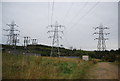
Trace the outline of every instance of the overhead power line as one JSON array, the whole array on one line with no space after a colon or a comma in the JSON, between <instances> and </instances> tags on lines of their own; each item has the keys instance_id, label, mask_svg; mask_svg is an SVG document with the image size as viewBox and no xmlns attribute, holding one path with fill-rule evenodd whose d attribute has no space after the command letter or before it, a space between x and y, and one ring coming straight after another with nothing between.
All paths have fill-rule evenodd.
<instances>
[{"instance_id":1,"label":"overhead power line","mask_svg":"<svg viewBox=\"0 0 120 81\"><path fill-rule=\"evenodd\" d=\"M72 8L74 3L72 1L71 5L67 11L63 19L62 20L64 23L66 19L67 18L69 13L70 13L71 9Z\"/></svg>"},{"instance_id":2,"label":"overhead power line","mask_svg":"<svg viewBox=\"0 0 120 81\"><path fill-rule=\"evenodd\" d=\"M51 19L51 23L52 25L54 14L54 0L53 1L52 6L52 10Z\"/></svg>"},{"instance_id":3,"label":"overhead power line","mask_svg":"<svg viewBox=\"0 0 120 81\"><path fill-rule=\"evenodd\" d=\"M49 9L50 5L49 0L48 1L48 25L49 23Z\"/></svg>"},{"instance_id":4,"label":"overhead power line","mask_svg":"<svg viewBox=\"0 0 120 81\"><path fill-rule=\"evenodd\" d=\"M84 17L85 19L85 15L86 16L96 7L99 3L100 2L96 2L95 5L94 5L82 16L78 19L76 23L75 23L71 26L70 27L67 31L71 29L71 28L76 26Z\"/></svg>"},{"instance_id":5,"label":"overhead power line","mask_svg":"<svg viewBox=\"0 0 120 81\"><path fill-rule=\"evenodd\" d=\"M80 14L85 8L87 6L88 2L87 2L83 5L84 6L77 11L79 12L75 14L74 17L72 17L71 21L67 24L69 24L73 22Z\"/></svg>"}]
</instances>

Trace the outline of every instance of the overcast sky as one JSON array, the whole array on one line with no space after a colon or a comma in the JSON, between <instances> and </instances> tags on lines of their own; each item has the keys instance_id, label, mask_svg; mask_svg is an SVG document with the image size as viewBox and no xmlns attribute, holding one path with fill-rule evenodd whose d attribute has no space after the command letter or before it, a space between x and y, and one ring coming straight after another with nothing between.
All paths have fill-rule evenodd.
<instances>
[{"instance_id":1,"label":"overcast sky","mask_svg":"<svg viewBox=\"0 0 120 81\"><path fill-rule=\"evenodd\" d=\"M106 39L108 36L109 40L107 42L106 40L107 49L114 49L118 48L118 3L116 2L101 2L97 1L99 2L56 2L54 4L53 16L52 20L52 24L54 24L56 20L59 23L57 24L63 25L66 27L65 28L61 30L64 30L64 35L60 34L63 38L60 42L63 46L64 47L68 48L71 46L75 47L73 48L88 50L96 50L97 40L95 40L93 39L99 36L97 35L93 35L93 34L95 31L93 27L99 26L102 22L103 26L107 26L111 29L107 30L104 31L106 32L110 32L110 35L106 36ZM20 31L20 37L19 35L20 41L20 45L24 44L23 43L23 36L29 36L32 38L37 38L39 42L39 44L51 45L52 39L49 39L48 36L51 35L46 32L49 30L51 30L51 28L47 28L48 25L51 24L52 7L53 3L51 2L47 3L49 2L6 2L2 3L2 27L5 29L10 28L6 26L7 23L11 23L12 20L14 20L19 27L17 29L21 30ZM1 42L6 43L6 39L7 40L5 36L2 36L3 40L3 41ZM7 32L3 31L3 34L7 34Z\"/></svg>"}]
</instances>

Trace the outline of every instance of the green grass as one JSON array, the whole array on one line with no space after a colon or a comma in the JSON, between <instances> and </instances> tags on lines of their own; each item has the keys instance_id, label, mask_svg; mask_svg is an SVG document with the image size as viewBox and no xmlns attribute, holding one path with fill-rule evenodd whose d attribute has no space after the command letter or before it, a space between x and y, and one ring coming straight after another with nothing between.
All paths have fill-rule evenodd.
<instances>
[{"instance_id":1,"label":"green grass","mask_svg":"<svg viewBox=\"0 0 120 81\"><path fill-rule=\"evenodd\" d=\"M83 61L78 58L66 58L50 57L33 56L16 55L3 53L2 58L3 56L3 61L2 68L3 66L2 72L3 70L3 76L2 74L3 79L84 79L86 76L86 74L89 68L93 65L92 62L89 62Z\"/></svg>"}]
</instances>

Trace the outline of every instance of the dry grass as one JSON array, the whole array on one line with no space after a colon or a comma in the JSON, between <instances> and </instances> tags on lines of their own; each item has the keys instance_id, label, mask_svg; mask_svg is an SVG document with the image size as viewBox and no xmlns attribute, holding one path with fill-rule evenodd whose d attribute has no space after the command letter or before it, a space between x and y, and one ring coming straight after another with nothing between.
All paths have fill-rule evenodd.
<instances>
[{"instance_id":1,"label":"dry grass","mask_svg":"<svg viewBox=\"0 0 120 81\"><path fill-rule=\"evenodd\" d=\"M6 79L79 79L77 78L82 79L84 79L86 74L86 72L92 64L92 62L89 62L83 61L78 58L68 58L60 57L62 58L54 57L49 57L33 56L16 55L10 54L5 54L4 52L3 57L3 78Z\"/></svg>"}]
</instances>

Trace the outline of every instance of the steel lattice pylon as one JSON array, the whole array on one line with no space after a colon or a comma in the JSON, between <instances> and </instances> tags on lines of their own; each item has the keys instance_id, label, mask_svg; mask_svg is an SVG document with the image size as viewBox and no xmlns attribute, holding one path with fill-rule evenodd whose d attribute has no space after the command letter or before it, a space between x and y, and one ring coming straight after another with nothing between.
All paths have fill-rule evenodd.
<instances>
[{"instance_id":1,"label":"steel lattice pylon","mask_svg":"<svg viewBox=\"0 0 120 81\"><path fill-rule=\"evenodd\" d=\"M104 36L109 34L111 33L104 33L104 29L110 29L107 27L103 27L102 23L101 25L100 23L99 27L96 27L95 30L98 29L98 32L93 33L96 34L100 35L99 36L99 37L94 39L96 40L97 39L98 41L97 47L98 51L105 51L106 49L105 39L106 40L108 40L108 38L104 38Z\"/></svg>"},{"instance_id":2,"label":"steel lattice pylon","mask_svg":"<svg viewBox=\"0 0 120 81\"><path fill-rule=\"evenodd\" d=\"M59 28L64 27L63 25L59 25L57 21L56 20L55 25L51 25L47 26L53 28L54 29L47 32L50 33L48 32L53 32L53 35L51 36L49 36L49 38L53 38L52 41L52 45L51 52L50 56L54 56L55 55L56 57L56 52L58 56L60 56L59 43L59 38L63 38L60 36L59 37L59 32L62 32L63 34L63 31L60 31Z\"/></svg>"},{"instance_id":3,"label":"steel lattice pylon","mask_svg":"<svg viewBox=\"0 0 120 81\"><path fill-rule=\"evenodd\" d=\"M7 42L8 45L12 45L16 46L17 43L19 43L18 35L20 34L15 34L15 31L21 32L19 30L15 29L15 27L19 27L14 23L16 22L12 21L11 24L5 24L7 25L11 28L7 29L3 29L3 30L8 31L9 34L5 36L7 36L8 37Z\"/></svg>"}]
</instances>

